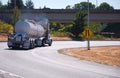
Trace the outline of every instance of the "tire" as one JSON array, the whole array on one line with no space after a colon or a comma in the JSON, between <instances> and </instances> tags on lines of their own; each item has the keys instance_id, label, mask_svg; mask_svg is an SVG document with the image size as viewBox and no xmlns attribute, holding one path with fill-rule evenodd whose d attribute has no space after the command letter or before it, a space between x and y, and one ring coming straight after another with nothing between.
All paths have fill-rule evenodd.
<instances>
[{"instance_id":1,"label":"tire","mask_svg":"<svg viewBox=\"0 0 120 78\"><path fill-rule=\"evenodd\" d=\"M51 46L52 44L52 39L51 39L49 44L47 45Z\"/></svg>"},{"instance_id":2,"label":"tire","mask_svg":"<svg viewBox=\"0 0 120 78\"><path fill-rule=\"evenodd\" d=\"M37 47L41 47L42 45L42 41L39 39L37 39L35 43Z\"/></svg>"},{"instance_id":3,"label":"tire","mask_svg":"<svg viewBox=\"0 0 120 78\"><path fill-rule=\"evenodd\" d=\"M50 46L51 46L51 43L47 44Z\"/></svg>"},{"instance_id":4,"label":"tire","mask_svg":"<svg viewBox=\"0 0 120 78\"><path fill-rule=\"evenodd\" d=\"M30 49L32 49L36 46L35 45L34 41L30 41Z\"/></svg>"},{"instance_id":5,"label":"tire","mask_svg":"<svg viewBox=\"0 0 120 78\"><path fill-rule=\"evenodd\" d=\"M35 42L33 40L33 48L35 48Z\"/></svg>"},{"instance_id":6,"label":"tire","mask_svg":"<svg viewBox=\"0 0 120 78\"><path fill-rule=\"evenodd\" d=\"M43 39L42 42L42 46L45 46L45 39Z\"/></svg>"},{"instance_id":7,"label":"tire","mask_svg":"<svg viewBox=\"0 0 120 78\"><path fill-rule=\"evenodd\" d=\"M32 42L30 40L30 49L32 49Z\"/></svg>"}]
</instances>

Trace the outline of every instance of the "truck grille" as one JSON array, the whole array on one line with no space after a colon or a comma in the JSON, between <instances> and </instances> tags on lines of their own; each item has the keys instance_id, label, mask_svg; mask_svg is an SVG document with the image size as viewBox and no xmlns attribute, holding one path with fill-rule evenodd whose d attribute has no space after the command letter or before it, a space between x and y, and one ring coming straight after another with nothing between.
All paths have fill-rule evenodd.
<instances>
[{"instance_id":1,"label":"truck grille","mask_svg":"<svg viewBox=\"0 0 120 78\"><path fill-rule=\"evenodd\" d=\"M16 39L17 43L18 42L22 41L22 37L21 36L17 36Z\"/></svg>"}]
</instances>

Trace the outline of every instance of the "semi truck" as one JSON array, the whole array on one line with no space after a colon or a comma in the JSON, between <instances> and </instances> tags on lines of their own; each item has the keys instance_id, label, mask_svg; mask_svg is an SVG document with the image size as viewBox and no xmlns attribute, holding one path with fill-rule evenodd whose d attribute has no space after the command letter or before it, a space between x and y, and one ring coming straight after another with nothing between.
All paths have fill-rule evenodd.
<instances>
[{"instance_id":1,"label":"semi truck","mask_svg":"<svg viewBox=\"0 0 120 78\"><path fill-rule=\"evenodd\" d=\"M38 47L45 46L47 43L50 47L52 44L52 40L50 36L50 30L49 23L48 19L44 19L37 21L39 20L26 19L22 19L20 20L15 24L14 29L14 33L9 35L8 38L8 40L7 44L9 48L20 48L27 49L31 49L37 46Z\"/></svg>"}]
</instances>

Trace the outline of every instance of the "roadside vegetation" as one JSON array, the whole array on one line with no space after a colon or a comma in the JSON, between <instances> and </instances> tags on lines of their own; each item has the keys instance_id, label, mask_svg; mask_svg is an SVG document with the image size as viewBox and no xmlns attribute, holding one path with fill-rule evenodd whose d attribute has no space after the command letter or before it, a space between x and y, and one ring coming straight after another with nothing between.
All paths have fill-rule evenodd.
<instances>
[{"instance_id":1,"label":"roadside vegetation","mask_svg":"<svg viewBox=\"0 0 120 78\"><path fill-rule=\"evenodd\" d=\"M12 25L0 20L0 41L6 41L7 39L8 34L13 32L13 26Z\"/></svg>"},{"instance_id":2,"label":"roadside vegetation","mask_svg":"<svg viewBox=\"0 0 120 78\"><path fill-rule=\"evenodd\" d=\"M12 32L13 30L13 26L12 25L0 20L0 33L7 33L8 34Z\"/></svg>"},{"instance_id":3,"label":"roadside vegetation","mask_svg":"<svg viewBox=\"0 0 120 78\"><path fill-rule=\"evenodd\" d=\"M88 28L87 25L87 20L84 20L84 17L88 14L85 12L80 12L76 13L76 15L74 21L69 24L62 24L53 22L50 24L51 28L51 33L53 37L68 37L72 39L76 38L84 40L85 39L85 35L84 37L82 33L84 30L84 29ZM90 25L89 29L92 30L93 34L94 33L91 37L90 39L93 40L108 40L120 38L120 30L119 32L120 27L120 23L110 23L112 24L108 23L96 22L91 22Z\"/></svg>"},{"instance_id":4,"label":"roadside vegetation","mask_svg":"<svg viewBox=\"0 0 120 78\"><path fill-rule=\"evenodd\" d=\"M70 5L66 6L66 9L79 9L81 12L76 13L74 20L74 21L69 24L64 24L54 23L56 22L52 23L51 22L52 36L64 37L65 35L65 37L76 38L82 38L82 40L86 38L82 35L82 32L85 31L83 30L87 28L87 20L84 20L84 19L87 15L87 11L86 11L88 7L86 6L88 6L88 2L82 2L75 4L72 6ZM120 27L120 23L111 23L95 22L90 22L90 26L89 29L93 31L94 34L92 35L90 39L93 40L104 40L109 39L109 40L113 39L120 38L120 30L119 32ZM107 3L105 2L101 3L99 6L95 7L95 5L91 3L89 3L90 10L114 10L114 7L113 7Z\"/></svg>"}]
</instances>

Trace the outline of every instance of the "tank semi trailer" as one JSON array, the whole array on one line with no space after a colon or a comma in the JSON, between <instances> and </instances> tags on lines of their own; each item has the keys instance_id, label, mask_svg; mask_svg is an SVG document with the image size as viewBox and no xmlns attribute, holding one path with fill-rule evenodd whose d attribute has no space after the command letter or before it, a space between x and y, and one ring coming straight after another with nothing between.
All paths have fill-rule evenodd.
<instances>
[{"instance_id":1,"label":"tank semi trailer","mask_svg":"<svg viewBox=\"0 0 120 78\"><path fill-rule=\"evenodd\" d=\"M14 29L15 27L14 31L15 29L15 33L11 34L8 36L8 40L7 44L9 48L17 48L30 49L35 47L36 46L40 47L41 46L45 46L43 45L48 44L50 47L52 44L52 39L50 37L50 32L49 23L47 19L45 20L38 21L26 19L22 20L20 20L16 23Z\"/></svg>"}]
</instances>

